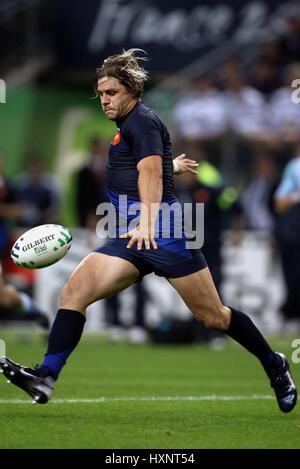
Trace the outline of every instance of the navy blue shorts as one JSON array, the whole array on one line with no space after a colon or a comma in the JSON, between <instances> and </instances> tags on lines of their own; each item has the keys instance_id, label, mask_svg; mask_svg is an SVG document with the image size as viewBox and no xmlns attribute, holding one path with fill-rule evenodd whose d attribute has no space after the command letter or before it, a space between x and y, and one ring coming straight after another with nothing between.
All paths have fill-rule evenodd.
<instances>
[{"instance_id":1,"label":"navy blue shorts","mask_svg":"<svg viewBox=\"0 0 300 469\"><path fill-rule=\"evenodd\" d=\"M207 267L207 264L203 255L199 249L186 249L186 239L173 238L169 239L163 238L155 238L158 246L156 251L152 246L150 250L146 250L144 244L141 251L137 251L137 244L135 244L129 249L126 247L130 239L114 238L109 238L103 246L94 251L97 252L124 259L132 263L139 271L142 277L153 272L157 275L168 278L177 278L186 276Z\"/></svg>"}]
</instances>

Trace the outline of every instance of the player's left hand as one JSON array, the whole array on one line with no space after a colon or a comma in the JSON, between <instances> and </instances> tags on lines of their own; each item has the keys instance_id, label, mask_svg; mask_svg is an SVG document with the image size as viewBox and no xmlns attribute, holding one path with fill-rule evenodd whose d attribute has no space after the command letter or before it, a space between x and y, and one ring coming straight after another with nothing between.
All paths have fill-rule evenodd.
<instances>
[{"instance_id":1,"label":"player's left hand","mask_svg":"<svg viewBox=\"0 0 300 469\"><path fill-rule=\"evenodd\" d=\"M186 172L191 172L189 173L197 174L197 170L198 164L195 160L188 159L186 158L186 154L182 154L180 155L174 159L174 162L176 170L175 174L180 175Z\"/></svg>"},{"instance_id":2,"label":"player's left hand","mask_svg":"<svg viewBox=\"0 0 300 469\"><path fill-rule=\"evenodd\" d=\"M140 226L137 226L137 227L124 234L120 235L120 238L131 238L127 246L128 250L129 249L136 243L137 243L137 250L141 251L143 244L145 244L145 246L146 250L150 250L151 246L155 249L157 249L157 244L154 238L154 233L151 233L150 230L142 230Z\"/></svg>"}]
</instances>

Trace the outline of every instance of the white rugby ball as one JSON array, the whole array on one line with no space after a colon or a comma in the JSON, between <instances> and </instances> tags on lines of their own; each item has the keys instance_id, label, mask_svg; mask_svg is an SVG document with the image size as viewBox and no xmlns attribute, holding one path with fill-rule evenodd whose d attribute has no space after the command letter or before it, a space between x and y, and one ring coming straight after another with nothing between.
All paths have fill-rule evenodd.
<instances>
[{"instance_id":1,"label":"white rugby ball","mask_svg":"<svg viewBox=\"0 0 300 469\"><path fill-rule=\"evenodd\" d=\"M30 269L37 269L47 267L62 259L71 247L72 237L68 229L60 225L54 224L45 224L33 228L22 234L14 244L11 251L11 257L15 264Z\"/></svg>"}]
</instances>

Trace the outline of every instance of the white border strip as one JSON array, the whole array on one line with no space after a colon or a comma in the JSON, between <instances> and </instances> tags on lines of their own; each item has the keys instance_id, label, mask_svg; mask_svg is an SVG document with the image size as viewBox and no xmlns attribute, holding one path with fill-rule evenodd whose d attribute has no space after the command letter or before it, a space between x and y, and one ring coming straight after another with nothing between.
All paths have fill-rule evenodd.
<instances>
[{"instance_id":1,"label":"white border strip","mask_svg":"<svg viewBox=\"0 0 300 469\"><path fill-rule=\"evenodd\" d=\"M273 400L275 396L267 395L257 395L255 394L251 396L238 396L240 395L232 396L213 395L203 396L170 396L162 397L158 396L140 397L111 397L89 398L82 398L52 399L49 404L77 404L81 403L88 404L111 402L166 402L181 401L185 402L192 401L241 401L264 400ZM0 399L0 404L27 404L32 401L21 399Z\"/></svg>"}]
</instances>

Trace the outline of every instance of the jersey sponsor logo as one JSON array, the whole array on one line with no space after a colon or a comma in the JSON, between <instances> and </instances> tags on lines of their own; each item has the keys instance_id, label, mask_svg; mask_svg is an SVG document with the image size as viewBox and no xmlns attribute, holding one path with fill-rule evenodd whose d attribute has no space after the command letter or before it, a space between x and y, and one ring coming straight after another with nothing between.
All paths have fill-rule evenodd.
<instances>
[{"instance_id":1,"label":"jersey sponsor logo","mask_svg":"<svg viewBox=\"0 0 300 469\"><path fill-rule=\"evenodd\" d=\"M113 139L111 143L113 144L111 145L115 145L114 146L119 144L121 136L120 135L120 130L119 128Z\"/></svg>"}]
</instances>

